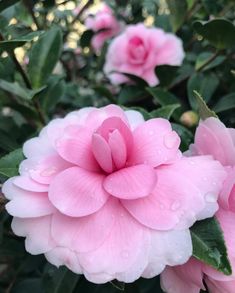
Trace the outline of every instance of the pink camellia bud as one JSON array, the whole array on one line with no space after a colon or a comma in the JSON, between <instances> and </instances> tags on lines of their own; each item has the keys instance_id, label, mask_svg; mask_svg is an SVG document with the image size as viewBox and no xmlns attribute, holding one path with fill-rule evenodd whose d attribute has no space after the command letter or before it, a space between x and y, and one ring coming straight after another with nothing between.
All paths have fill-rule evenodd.
<instances>
[{"instance_id":1,"label":"pink camellia bud","mask_svg":"<svg viewBox=\"0 0 235 293\"><path fill-rule=\"evenodd\" d=\"M94 35L91 42L93 49L98 53L99 53L103 46L105 42L115 36L120 32L122 25L116 18L111 8L108 6L104 4L100 10L94 15L92 15L88 16L85 22L86 27L94 32Z\"/></svg>"}]
</instances>

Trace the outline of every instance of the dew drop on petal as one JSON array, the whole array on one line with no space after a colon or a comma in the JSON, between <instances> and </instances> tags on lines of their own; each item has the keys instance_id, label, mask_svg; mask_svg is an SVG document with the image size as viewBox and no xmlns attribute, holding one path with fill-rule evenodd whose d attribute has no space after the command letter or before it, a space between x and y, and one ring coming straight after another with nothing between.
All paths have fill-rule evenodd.
<instances>
[{"instance_id":1,"label":"dew drop on petal","mask_svg":"<svg viewBox=\"0 0 235 293\"><path fill-rule=\"evenodd\" d=\"M46 169L42 171L41 171L40 175L43 177L49 177L56 173L57 172L57 168L55 167L50 167Z\"/></svg>"},{"instance_id":2,"label":"dew drop on petal","mask_svg":"<svg viewBox=\"0 0 235 293\"><path fill-rule=\"evenodd\" d=\"M124 250L121 252L121 256L124 258L128 258L129 257L129 253L128 250Z\"/></svg>"},{"instance_id":3,"label":"dew drop on petal","mask_svg":"<svg viewBox=\"0 0 235 293\"><path fill-rule=\"evenodd\" d=\"M164 144L167 148L172 149L172 148L176 147L176 144L177 146L179 142L179 138L176 132L172 131L172 132L166 135L165 134L164 140Z\"/></svg>"},{"instance_id":4,"label":"dew drop on petal","mask_svg":"<svg viewBox=\"0 0 235 293\"><path fill-rule=\"evenodd\" d=\"M210 192L205 195L205 200L210 203L216 202L217 201L217 197L214 193L210 193Z\"/></svg>"},{"instance_id":5,"label":"dew drop on petal","mask_svg":"<svg viewBox=\"0 0 235 293\"><path fill-rule=\"evenodd\" d=\"M177 200L173 202L170 208L171 208L172 211L175 211L179 209L181 205L180 201L178 200Z\"/></svg>"}]
</instances>

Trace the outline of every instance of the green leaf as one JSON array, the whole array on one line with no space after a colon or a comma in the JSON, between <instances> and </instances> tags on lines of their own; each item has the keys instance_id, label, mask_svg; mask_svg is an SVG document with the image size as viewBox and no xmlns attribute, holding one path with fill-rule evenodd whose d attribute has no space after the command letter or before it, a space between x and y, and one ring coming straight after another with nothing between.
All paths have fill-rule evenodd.
<instances>
[{"instance_id":1,"label":"green leaf","mask_svg":"<svg viewBox=\"0 0 235 293\"><path fill-rule=\"evenodd\" d=\"M174 33L175 32L181 27L184 22L187 11L187 1L185 0L166 0L168 7L170 11L170 18L173 29Z\"/></svg>"},{"instance_id":2,"label":"green leaf","mask_svg":"<svg viewBox=\"0 0 235 293\"><path fill-rule=\"evenodd\" d=\"M222 112L228 110L234 109L235 107L235 93L231 93L227 95L222 97L213 108L213 110L217 113Z\"/></svg>"},{"instance_id":3,"label":"green leaf","mask_svg":"<svg viewBox=\"0 0 235 293\"><path fill-rule=\"evenodd\" d=\"M184 151L188 150L190 144L192 143L193 139L193 135L191 131L190 131L185 127L179 124L175 123L171 123L173 130L175 130L177 132L181 139L181 143L180 148L183 152Z\"/></svg>"},{"instance_id":4,"label":"green leaf","mask_svg":"<svg viewBox=\"0 0 235 293\"><path fill-rule=\"evenodd\" d=\"M18 173L18 168L20 163L24 158L22 151L22 149L17 149L4 156L0 158L0 174L4 176L9 177L16 176Z\"/></svg>"},{"instance_id":5,"label":"green leaf","mask_svg":"<svg viewBox=\"0 0 235 293\"><path fill-rule=\"evenodd\" d=\"M8 52L10 52L16 48L19 47L23 46L25 43L31 41L36 37L40 36L43 32L41 31L35 31L37 32L32 32L26 35L19 37L16 39L1 41L0 44L0 49L4 50Z\"/></svg>"},{"instance_id":6,"label":"green leaf","mask_svg":"<svg viewBox=\"0 0 235 293\"><path fill-rule=\"evenodd\" d=\"M211 266L217 270L227 275L231 275L232 269L228 258L227 251L223 236L223 233L218 222L215 218L210 218L205 220L196 222L190 229L193 245L193 256L199 260Z\"/></svg>"},{"instance_id":7,"label":"green leaf","mask_svg":"<svg viewBox=\"0 0 235 293\"><path fill-rule=\"evenodd\" d=\"M72 272L66 268L64 267L58 268L60 269L55 269L54 267L50 266L46 275L44 278L45 289L44 293L70 293L74 292L75 287L80 277L80 276Z\"/></svg>"},{"instance_id":8,"label":"green leaf","mask_svg":"<svg viewBox=\"0 0 235 293\"><path fill-rule=\"evenodd\" d=\"M91 30L86 30L81 36L80 40L80 44L82 48L89 47L91 42L92 37L94 36L94 32Z\"/></svg>"},{"instance_id":9,"label":"green leaf","mask_svg":"<svg viewBox=\"0 0 235 293\"><path fill-rule=\"evenodd\" d=\"M118 290L123 291L125 290L125 283L123 282L121 282L117 280L112 280L114 281L110 281L110 282L114 288Z\"/></svg>"},{"instance_id":10,"label":"green leaf","mask_svg":"<svg viewBox=\"0 0 235 293\"><path fill-rule=\"evenodd\" d=\"M172 105L167 105L160 108L151 112L150 113L152 117L157 118L159 117L164 118L169 120L176 109L180 107L180 104L170 104Z\"/></svg>"},{"instance_id":11,"label":"green leaf","mask_svg":"<svg viewBox=\"0 0 235 293\"><path fill-rule=\"evenodd\" d=\"M22 293L29 292L40 293L44 293L44 292L42 284L42 280L39 278L28 278L23 280L22 280L14 285L11 291L13 293Z\"/></svg>"},{"instance_id":12,"label":"green leaf","mask_svg":"<svg viewBox=\"0 0 235 293\"><path fill-rule=\"evenodd\" d=\"M38 89L34 90L29 90L20 86L17 82L14 82L14 83L6 81L2 79L0 79L0 88L6 91L11 93L12 94L20 97L25 100L30 100L37 94L42 91L45 87L45 86L42 87Z\"/></svg>"},{"instance_id":13,"label":"green leaf","mask_svg":"<svg viewBox=\"0 0 235 293\"><path fill-rule=\"evenodd\" d=\"M11 137L9 135L6 131L0 130L0 148L7 151L11 151L17 148L18 146L17 142Z\"/></svg>"},{"instance_id":14,"label":"green leaf","mask_svg":"<svg viewBox=\"0 0 235 293\"><path fill-rule=\"evenodd\" d=\"M28 71L29 75L33 88L39 88L44 85L48 78L52 72L60 56L62 48L62 35L61 30L57 27L52 27L49 31L45 32L34 45L33 45L29 55L29 60Z\"/></svg>"},{"instance_id":15,"label":"green leaf","mask_svg":"<svg viewBox=\"0 0 235 293\"><path fill-rule=\"evenodd\" d=\"M18 0L1 0L0 3L0 12L13 5L17 3L18 2L20 1Z\"/></svg>"},{"instance_id":16,"label":"green leaf","mask_svg":"<svg viewBox=\"0 0 235 293\"><path fill-rule=\"evenodd\" d=\"M143 79L142 78L135 75L123 72L116 72L124 75L132 81L137 85L140 87L143 87L141 88L148 86L148 83Z\"/></svg>"},{"instance_id":17,"label":"green leaf","mask_svg":"<svg viewBox=\"0 0 235 293\"><path fill-rule=\"evenodd\" d=\"M153 102L157 105L165 106L171 104L178 104L179 102L179 101L176 96L175 96L171 93L158 87L154 88L149 87L145 89L153 96Z\"/></svg>"},{"instance_id":18,"label":"green leaf","mask_svg":"<svg viewBox=\"0 0 235 293\"><path fill-rule=\"evenodd\" d=\"M200 34L203 38L207 39L210 43L218 49L223 49L230 48L235 45L235 27L232 22L229 21L224 19L216 19L206 22L200 21L196 21L194 24L194 28L198 34Z\"/></svg>"},{"instance_id":19,"label":"green leaf","mask_svg":"<svg viewBox=\"0 0 235 293\"><path fill-rule=\"evenodd\" d=\"M159 80L160 85L161 87L165 87L169 86L177 75L177 72L179 68L178 66L160 65L162 66L158 66L155 68L155 72Z\"/></svg>"},{"instance_id":20,"label":"green leaf","mask_svg":"<svg viewBox=\"0 0 235 293\"><path fill-rule=\"evenodd\" d=\"M45 112L49 112L54 109L61 98L64 94L65 90L65 83L61 76L51 76L48 80L47 84L47 88L38 95L38 98L41 102L42 107Z\"/></svg>"},{"instance_id":21,"label":"green leaf","mask_svg":"<svg viewBox=\"0 0 235 293\"><path fill-rule=\"evenodd\" d=\"M197 70L199 69L207 63L214 54L210 52L202 52L204 53L199 54L196 61L195 68ZM203 71L205 71L212 68L216 67L221 64L226 60L226 57L224 56L218 56L218 57L203 68Z\"/></svg>"},{"instance_id":22,"label":"green leaf","mask_svg":"<svg viewBox=\"0 0 235 293\"><path fill-rule=\"evenodd\" d=\"M141 89L135 86L130 86L126 85L128 86L124 86L120 91L118 98L118 103L120 104L127 105L125 104L135 103L139 101L144 99L146 97L146 93Z\"/></svg>"},{"instance_id":23,"label":"green leaf","mask_svg":"<svg viewBox=\"0 0 235 293\"><path fill-rule=\"evenodd\" d=\"M218 118L218 117L214 111L210 110L206 103L202 97L197 91L193 91L194 93L195 99L198 105L199 114L201 119L204 120L210 117L213 117Z\"/></svg>"},{"instance_id":24,"label":"green leaf","mask_svg":"<svg viewBox=\"0 0 235 293\"><path fill-rule=\"evenodd\" d=\"M210 72L211 73L196 73L192 75L188 81L187 86L187 90L189 102L192 108L192 109L197 110L197 105L193 92L195 90L201 94L206 102L208 102L211 98L217 88L219 84L219 81L215 74Z\"/></svg>"}]
</instances>

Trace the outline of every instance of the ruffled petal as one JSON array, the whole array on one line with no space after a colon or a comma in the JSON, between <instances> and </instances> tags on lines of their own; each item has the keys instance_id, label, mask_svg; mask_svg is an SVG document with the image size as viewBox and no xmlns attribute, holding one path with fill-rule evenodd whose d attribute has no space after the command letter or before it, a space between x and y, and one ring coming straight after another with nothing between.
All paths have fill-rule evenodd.
<instances>
[{"instance_id":1,"label":"ruffled petal","mask_svg":"<svg viewBox=\"0 0 235 293\"><path fill-rule=\"evenodd\" d=\"M23 189L27 191L40 192L47 192L49 188L49 186L48 185L39 183L30 178L30 176L26 174L24 175L15 177L13 183L18 187Z\"/></svg>"},{"instance_id":2,"label":"ruffled petal","mask_svg":"<svg viewBox=\"0 0 235 293\"><path fill-rule=\"evenodd\" d=\"M132 154L130 161L131 164L139 164L143 163L148 164L154 167L168 162L178 158L180 139L176 132L172 131L170 123L166 119L159 118L155 119L151 119L146 122L138 127L133 131L134 143Z\"/></svg>"},{"instance_id":3,"label":"ruffled petal","mask_svg":"<svg viewBox=\"0 0 235 293\"><path fill-rule=\"evenodd\" d=\"M105 241L109 234L114 224L114 216L116 204L115 202L116 200L110 197L104 206L98 211L88 216L76 218L70 217L57 213L53 215L52 224L52 236L55 240L60 246L67 247L72 250L78 252L87 252L96 249Z\"/></svg>"},{"instance_id":4,"label":"ruffled petal","mask_svg":"<svg viewBox=\"0 0 235 293\"><path fill-rule=\"evenodd\" d=\"M151 167L147 165L135 165L137 166L128 167L120 170L111 174L105 178L103 185L105 190L109 193L116 197L123 199L135 199L148 196L153 189L157 182L157 178L155 170ZM144 174L144 180L142 179Z\"/></svg>"},{"instance_id":5,"label":"ruffled petal","mask_svg":"<svg viewBox=\"0 0 235 293\"><path fill-rule=\"evenodd\" d=\"M54 178L50 186L49 191L49 198L53 205L62 213L69 216L74 217L79 217L88 215L93 213L100 209L104 205L107 200L109 196L107 192L103 189L102 184L105 175L90 172L82 169L78 167L72 167L62 172Z\"/></svg>"},{"instance_id":6,"label":"ruffled petal","mask_svg":"<svg viewBox=\"0 0 235 293\"><path fill-rule=\"evenodd\" d=\"M51 230L50 232L51 224L51 216L46 216L44 217L24 219L14 217L12 223L12 230L16 235L26 237L25 244L26 250L30 253L34 255L48 252L55 247L55 243L51 237Z\"/></svg>"},{"instance_id":7,"label":"ruffled petal","mask_svg":"<svg viewBox=\"0 0 235 293\"><path fill-rule=\"evenodd\" d=\"M70 270L77 274L82 274L82 270L79 264L78 257L76 253L65 247L57 247L46 253L45 254L46 259L51 263L57 267L59 267L63 265L67 266Z\"/></svg>"},{"instance_id":8,"label":"ruffled petal","mask_svg":"<svg viewBox=\"0 0 235 293\"><path fill-rule=\"evenodd\" d=\"M109 235L101 246L97 249L93 251L79 254L80 263L84 270L90 274L101 274L106 273L112 275L114 279L117 274L126 271L135 263L140 254L148 250L149 240L149 234L146 228L139 224L124 210L118 201L115 202L114 225ZM140 276L136 275L136 279ZM140 262L138 265L142 265Z\"/></svg>"},{"instance_id":9,"label":"ruffled petal","mask_svg":"<svg viewBox=\"0 0 235 293\"><path fill-rule=\"evenodd\" d=\"M162 167L156 170L158 180L154 189L148 197L140 199L136 199L135 201L122 200L122 203L127 210L141 223L152 229L167 230L180 226L182 228L188 228L195 222L197 213L203 209L205 205L204 199L199 189L191 182L185 176L186 173L181 172L180 166L175 171L173 165Z\"/></svg>"}]
</instances>

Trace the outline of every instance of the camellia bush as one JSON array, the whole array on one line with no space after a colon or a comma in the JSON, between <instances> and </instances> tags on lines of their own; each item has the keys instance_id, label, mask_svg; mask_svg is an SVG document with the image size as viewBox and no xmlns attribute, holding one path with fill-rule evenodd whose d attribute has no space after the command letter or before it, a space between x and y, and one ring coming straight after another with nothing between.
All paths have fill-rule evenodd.
<instances>
[{"instance_id":1,"label":"camellia bush","mask_svg":"<svg viewBox=\"0 0 235 293\"><path fill-rule=\"evenodd\" d=\"M235 6L233 0L112 0L108 1L42 0L0 0L0 243L0 293L70 293L74 292L99 293L163 293L234 293L235 283L235 32Z\"/></svg>"}]
</instances>

